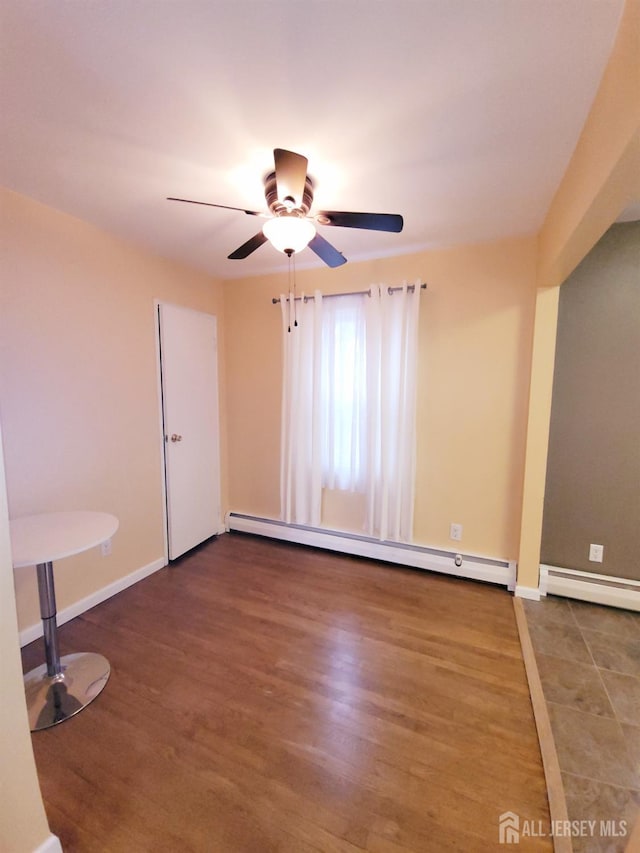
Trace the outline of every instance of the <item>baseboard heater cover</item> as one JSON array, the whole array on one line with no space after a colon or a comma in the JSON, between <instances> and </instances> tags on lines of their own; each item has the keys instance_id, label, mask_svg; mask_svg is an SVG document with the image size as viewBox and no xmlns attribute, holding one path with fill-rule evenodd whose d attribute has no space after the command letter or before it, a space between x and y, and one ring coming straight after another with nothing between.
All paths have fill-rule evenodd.
<instances>
[{"instance_id":1,"label":"baseboard heater cover","mask_svg":"<svg viewBox=\"0 0 640 853\"><path fill-rule=\"evenodd\" d=\"M540 569L540 595L553 594L605 605L640 611L640 581L619 577L603 575L577 570L541 564Z\"/></svg>"},{"instance_id":2,"label":"baseboard heater cover","mask_svg":"<svg viewBox=\"0 0 640 853\"><path fill-rule=\"evenodd\" d=\"M401 565L505 586L511 590L515 590L516 572L515 563L476 555L469 555L392 541L382 541L354 533L287 523L271 519L230 512L227 516L227 530L249 533L290 542Z\"/></svg>"}]
</instances>

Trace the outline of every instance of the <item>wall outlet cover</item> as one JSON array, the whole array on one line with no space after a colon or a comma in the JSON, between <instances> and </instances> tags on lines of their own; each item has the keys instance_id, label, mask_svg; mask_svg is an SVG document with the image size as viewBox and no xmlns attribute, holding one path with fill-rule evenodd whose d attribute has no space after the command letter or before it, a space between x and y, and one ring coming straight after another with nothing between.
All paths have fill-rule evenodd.
<instances>
[{"instance_id":1,"label":"wall outlet cover","mask_svg":"<svg viewBox=\"0 0 640 853\"><path fill-rule=\"evenodd\" d=\"M603 556L604 546L600 544L590 544L589 555L589 560L593 562L603 562Z\"/></svg>"},{"instance_id":2,"label":"wall outlet cover","mask_svg":"<svg viewBox=\"0 0 640 853\"><path fill-rule=\"evenodd\" d=\"M462 541L462 536L463 528L462 524L454 523L450 523L450 539L456 541Z\"/></svg>"}]
</instances>

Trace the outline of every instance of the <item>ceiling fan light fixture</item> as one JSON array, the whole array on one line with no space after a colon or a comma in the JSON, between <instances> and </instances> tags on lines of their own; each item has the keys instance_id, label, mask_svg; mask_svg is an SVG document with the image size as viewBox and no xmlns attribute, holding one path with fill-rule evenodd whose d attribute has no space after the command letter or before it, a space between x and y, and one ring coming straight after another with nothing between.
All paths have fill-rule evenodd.
<instances>
[{"instance_id":1,"label":"ceiling fan light fixture","mask_svg":"<svg viewBox=\"0 0 640 853\"><path fill-rule=\"evenodd\" d=\"M281 215L267 220L263 226L263 233L275 248L283 253L294 252L299 252L306 247L316 234L316 229L312 222L296 215Z\"/></svg>"}]
</instances>

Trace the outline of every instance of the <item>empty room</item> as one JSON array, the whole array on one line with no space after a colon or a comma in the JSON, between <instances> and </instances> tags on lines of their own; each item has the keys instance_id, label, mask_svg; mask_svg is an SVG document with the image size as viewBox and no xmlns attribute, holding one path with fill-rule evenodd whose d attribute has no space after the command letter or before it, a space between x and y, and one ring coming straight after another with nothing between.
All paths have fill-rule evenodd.
<instances>
[{"instance_id":1,"label":"empty room","mask_svg":"<svg viewBox=\"0 0 640 853\"><path fill-rule=\"evenodd\" d=\"M0 253L0 624L4 697L1 732L0 849L4 852L389 853L640 850L640 397L640 0L94 0L6 0L0 12Z\"/></svg>"}]
</instances>

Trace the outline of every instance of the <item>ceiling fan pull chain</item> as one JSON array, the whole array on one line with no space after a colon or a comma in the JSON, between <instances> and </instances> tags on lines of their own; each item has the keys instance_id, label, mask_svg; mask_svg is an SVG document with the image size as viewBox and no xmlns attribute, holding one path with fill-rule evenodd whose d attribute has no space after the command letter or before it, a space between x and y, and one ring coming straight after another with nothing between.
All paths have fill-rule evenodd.
<instances>
[{"instance_id":1,"label":"ceiling fan pull chain","mask_svg":"<svg viewBox=\"0 0 640 853\"><path fill-rule=\"evenodd\" d=\"M288 333L291 333L291 312L292 308L291 301L291 292L292 294L291 285L291 254L288 254L288 299L289 303L288 308L289 318L288 329Z\"/></svg>"},{"instance_id":2,"label":"ceiling fan pull chain","mask_svg":"<svg viewBox=\"0 0 640 853\"><path fill-rule=\"evenodd\" d=\"M295 257L295 253L293 253L293 274L294 296L293 300L294 308L294 327L298 327L297 316L297 309L296 298L297 294L296 285L296 272Z\"/></svg>"}]
</instances>

